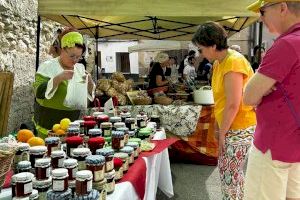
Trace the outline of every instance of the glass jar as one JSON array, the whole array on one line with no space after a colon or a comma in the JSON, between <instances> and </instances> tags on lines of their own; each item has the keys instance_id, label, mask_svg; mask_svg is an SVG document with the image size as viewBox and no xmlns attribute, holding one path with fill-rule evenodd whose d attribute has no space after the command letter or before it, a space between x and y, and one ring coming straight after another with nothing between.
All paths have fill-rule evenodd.
<instances>
[{"instance_id":1,"label":"glass jar","mask_svg":"<svg viewBox=\"0 0 300 200\"><path fill-rule=\"evenodd\" d=\"M76 174L76 187L75 191L77 196L85 195L92 191L92 183L93 175L91 171L87 170L81 170L83 171L78 171Z\"/></svg>"},{"instance_id":2,"label":"glass jar","mask_svg":"<svg viewBox=\"0 0 300 200\"><path fill-rule=\"evenodd\" d=\"M133 148L134 150L134 158L137 159L139 155L139 149L138 151L139 144L136 142L128 142L126 146L129 146Z\"/></svg>"},{"instance_id":3,"label":"glass jar","mask_svg":"<svg viewBox=\"0 0 300 200\"><path fill-rule=\"evenodd\" d=\"M86 158L86 168L92 172L93 176L93 181L96 182L102 181L104 179L105 163L105 157L101 155L91 155Z\"/></svg>"},{"instance_id":4,"label":"glass jar","mask_svg":"<svg viewBox=\"0 0 300 200\"><path fill-rule=\"evenodd\" d=\"M102 122L100 126L102 130L102 132L104 137L109 137L111 136L112 128L112 123L110 122Z\"/></svg>"},{"instance_id":5,"label":"glass jar","mask_svg":"<svg viewBox=\"0 0 300 200\"><path fill-rule=\"evenodd\" d=\"M17 150L15 154L14 161L14 167L16 167L19 162L22 161L29 161L30 156L28 155L30 155L29 150L30 147L28 143L20 143L17 148Z\"/></svg>"},{"instance_id":6,"label":"glass jar","mask_svg":"<svg viewBox=\"0 0 300 200\"><path fill-rule=\"evenodd\" d=\"M54 169L52 172L52 190L55 192L63 192L67 190L68 188L68 170L63 168L57 168L59 169Z\"/></svg>"},{"instance_id":7,"label":"glass jar","mask_svg":"<svg viewBox=\"0 0 300 200\"><path fill-rule=\"evenodd\" d=\"M70 188L69 188L63 192L56 192L52 190L49 190L47 193L47 200L71 200L72 198L72 192Z\"/></svg>"},{"instance_id":8,"label":"glass jar","mask_svg":"<svg viewBox=\"0 0 300 200\"><path fill-rule=\"evenodd\" d=\"M53 151L51 154L51 163L52 169L59 168L63 168L63 166L64 168L63 163L66 158L66 155L64 151Z\"/></svg>"},{"instance_id":9,"label":"glass jar","mask_svg":"<svg viewBox=\"0 0 300 200\"><path fill-rule=\"evenodd\" d=\"M44 180L49 178L50 176L50 163L51 159L47 158L42 158L44 159L37 159L35 163L35 172L36 180Z\"/></svg>"},{"instance_id":10,"label":"glass jar","mask_svg":"<svg viewBox=\"0 0 300 200\"><path fill-rule=\"evenodd\" d=\"M83 139L81 137L77 136L72 136L74 137L70 137L66 138L67 150L67 156L70 157L74 154L73 153L74 149L78 148L79 146L83 144Z\"/></svg>"},{"instance_id":11,"label":"glass jar","mask_svg":"<svg viewBox=\"0 0 300 200\"><path fill-rule=\"evenodd\" d=\"M76 173L78 170L78 161L75 159L70 159L72 158L64 160L63 165L64 165L64 169L65 167L68 171L68 176L69 174L68 180L73 181L71 180L75 180Z\"/></svg>"},{"instance_id":12,"label":"glass jar","mask_svg":"<svg viewBox=\"0 0 300 200\"><path fill-rule=\"evenodd\" d=\"M114 117L110 117L110 121L114 127L114 123L119 122L121 122L121 117L115 116Z\"/></svg>"},{"instance_id":13,"label":"glass jar","mask_svg":"<svg viewBox=\"0 0 300 200\"><path fill-rule=\"evenodd\" d=\"M118 149L116 150L123 148L124 146L124 132L120 131L113 131L112 134L112 148L114 149Z\"/></svg>"},{"instance_id":14,"label":"glass jar","mask_svg":"<svg viewBox=\"0 0 300 200\"><path fill-rule=\"evenodd\" d=\"M122 165L123 169L123 172L127 172L129 167L129 158L127 153L119 152L117 153L115 153L114 156L116 158L120 158L123 162L123 167Z\"/></svg>"},{"instance_id":15,"label":"glass jar","mask_svg":"<svg viewBox=\"0 0 300 200\"><path fill-rule=\"evenodd\" d=\"M152 129L147 127L145 128L143 128L139 129L138 133L138 137L142 139L142 140L150 137L152 132Z\"/></svg>"},{"instance_id":16,"label":"glass jar","mask_svg":"<svg viewBox=\"0 0 300 200\"><path fill-rule=\"evenodd\" d=\"M101 129L89 129L88 135L90 137L88 138L99 137L103 134L102 133Z\"/></svg>"},{"instance_id":17,"label":"glass jar","mask_svg":"<svg viewBox=\"0 0 300 200\"><path fill-rule=\"evenodd\" d=\"M60 138L58 137L47 137L49 138L45 138L45 143L47 147L47 156L50 157L52 151L60 150L59 147Z\"/></svg>"},{"instance_id":18,"label":"glass jar","mask_svg":"<svg viewBox=\"0 0 300 200\"><path fill-rule=\"evenodd\" d=\"M114 177L115 179L115 171L114 169L110 171L106 173L105 172L105 177L107 181L106 187L108 195L109 194L110 194L114 191L115 187L115 182Z\"/></svg>"},{"instance_id":19,"label":"glass jar","mask_svg":"<svg viewBox=\"0 0 300 200\"><path fill-rule=\"evenodd\" d=\"M34 177L34 176L32 173L24 172L12 176L12 180L13 178L15 182L15 191L16 197L29 197L32 192L33 188L32 181Z\"/></svg>"},{"instance_id":20,"label":"glass jar","mask_svg":"<svg viewBox=\"0 0 300 200\"><path fill-rule=\"evenodd\" d=\"M17 169L18 173L27 172L31 172L31 162L27 161L20 161L17 165Z\"/></svg>"},{"instance_id":21,"label":"glass jar","mask_svg":"<svg viewBox=\"0 0 300 200\"><path fill-rule=\"evenodd\" d=\"M113 160L114 154L114 150L110 148L102 148L104 149L100 149L96 150L96 155L101 155L105 157L105 172L110 171L113 169L114 169Z\"/></svg>"},{"instance_id":22,"label":"glass jar","mask_svg":"<svg viewBox=\"0 0 300 200\"><path fill-rule=\"evenodd\" d=\"M29 148L30 156L31 167L33 168L35 165L36 159L38 159L42 158L46 155L47 151L47 147L45 146L33 146L35 147L31 147Z\"/></svg>"},{"instance_id":23,"label":"glass jar","mask_svg":"<svg viewBox=\"0 0 300 200\"><path fill-rule=\"evenodd\" d=\"M109 122L109 116L107 115L102 114L102 115L97 116L97 119L96 119L98 126L98 128L101 128L101 124L104 122Z\"/></svg>"},{"instance_id":24,"label":"glass jar","mask_svg":"<svg viewBox=\"0 0 300 200\"><path fill-rule=\"evenodd\" d=\"M121 131L124 132L124 144L127 144L128 143L129 135L129 129L127 127L123 127L121 128L117 128L117 131Z\"/></svg>"},{"instance_id":25,"label":"glass jar","mask_svg":"<svg viewBox=\"0 0 300 200\"><path fill-rule=\"evenodd\" d=\"M29 200L36 200L40 199L39 196L39 192L37 190L33 189L31 195L29 196Z\"/></svg>"},{"instance_id":26,"label":"glass jar","mask_svg":"<svg viewBox=\"0 0 300 200\"><path fill-rule=\"evenodd\" d=\"M160 129L161 124L160 123L160 119L158 115L152 115L150 120L151 122L155 122L156 124L156 128L159 129Z\"/></svg>"},{"instance_id":27,"label":"glass jar","mask_svg":"<svg viewBox=\"0 0 300 200\"><path fill-rule=\"evenodd\" d=\"M105 178L101 181L97 182L93 182L93 189L97 190L98 192L99 190L100 195L99 200L105 200L107 195L106 188L107 180Z\"/></svg>"},{"instance_id":28,"label":"glass jar","mask_svg":"<svg viewBox=\"0 0 300 200\"><path fill-rule=\"evenodd\" d=\"M80 134L84 134L84 120L76 120L75 122L79 123L80 125Z\"/></svg>"},{"instance_id":29,"label":"glass jar","mask_svg":"<svg viewBox=\"0 0 300 200\"><path fill-rule=\"evenodd\" d=\"M75 195L76 185L76 180L69 180L68 182L70 190L71 188L72 193L72 197L73 199ZM74 174L74 177L76 177L76 174Z\"/></svg>"},{"instance_id":30,"label":"glass jar","mask_svg":"<svg viewBox=\"0 0 300 200\"><path fill-rule=\"evenodd\" d=\"M124 122L117 122L115 123L114 124L114 130L118 130L116 129L121 128L127 127L126 126Z\"/></svg>"},{"instance_id":31,"label":"glass jar","mask_svg":"<svg viewBox=\"0 0 300 200\"><path fill-rule=\"evenodd\" d=\"M84 134L87 135L88 135L88 133L90 129L94 129L96 124L96 121L85 121L84 124Z\"/></svg>"},{"instance_id":32,"label":"glass jar","mask_svg":"<svg viewBox=\"0 0 300 200\"><path fill-rule=\"evenodd\" d=\"M139 154L141 152L141 148L140 150L142 140L139 138L131 138L130 137L129 142L137 142L138 144L137 150Z\"/></svg>"},{"instance_id":33,"label":"glass jar","mask_svg":"<svg viewBox=\"0 0 300 200\"><path fill-rule=\"evenodd\" d=\"M135 125L135 119L133 118L126 118L125 121L126 127L129 128L130 132L131 131L135 130L136 126Z\"/></svg>"},{"instance_id":34,"label":"glass jar","mask_svg":"<svg viewBox=\"0 0 300 200\"><path fill-rule=\"evenodd\" d=\"M81 170L85 170L86 168L85 160L87 156L91 155L91 152L89 148L76 148L78 149L74 149L72 158L77 159L78 163L78 168L79 172Z\"/></svg>"},{"instance_id":35,"label":"glass jar","mask_svg":"<svg viewBox=\"0 0 300 200\"><path fill-rule=\"evenodd\" d=\"M133 164L134 162L134 148L129 146L127 146L123 147L121 150L120 148L120 152L126 153L128 154L128 158L129 164Z\"/></svg>"},{"instance_id":36,"label":"glass jar","mask_svg":"<svg viewBox=\"0 0 300 200\"><path fill-rule=\"evenodd\" d=\"M136 116L137 122L137 124L138 128L142 128L146 127L147 123L144 119L145 119L142 115L138 115Z\"/></svg>"},{"instance_id":37,"label":"glass jar","mask_svg":"<svg viewBox=\"0 0 300 200\"><path fill-rule=\"evenodd\" d=\"M130 112L126 112L124 111L120 113L120 115L123 123L124 122L125 122L126 117L127 118L131 118L131 113Z\"/></svg>"},{"instance_id":38,"label":"glass jar","mask_svg":"<svg viewBox=\"0 0 300 200\"><path fill-rule=\"evenodd\" d=\"M115 156L114 160L114 164L115 176L115 181L116 181L120 180L123 176L123 166L122 168L123 164L123 162L120 158L116 158Z\"/></svg>"},{"instance_id":39,"label":"glass jar","mask_svg":"<svg viewBox=\"0 0 300 200\"><path fill-rule=\"evenodd\" d=\"M78 136L80 135L80 128L74 127L69 127L67 130L67 137Z\"/></svg>"},{"instance_id":40,"label":"glass jar","mask_svg":"<svg viewBox=\"0 0 300 200\"><path fill-rule=\"evenodd\" d=\"M93 137L95 138L90 138L88 141L88 145L93 155L97 154L96 153L96 150L99 149L103 148L103 147L105 143L105 139L102 137Z\"/></svg>"},{"instance_id":41,"label":"glass jar","mask_svg":"<svg viewBox=\"0 0 300 200\"><path fill-rule=\"evenodd\" d=\"M51 187L52 183L52 179L50 176L48 179L42 180L34 180L33 183L33 188L37 190L39 194L39 200L47 200L47 192Z\"/></svg>"}]
</instances>

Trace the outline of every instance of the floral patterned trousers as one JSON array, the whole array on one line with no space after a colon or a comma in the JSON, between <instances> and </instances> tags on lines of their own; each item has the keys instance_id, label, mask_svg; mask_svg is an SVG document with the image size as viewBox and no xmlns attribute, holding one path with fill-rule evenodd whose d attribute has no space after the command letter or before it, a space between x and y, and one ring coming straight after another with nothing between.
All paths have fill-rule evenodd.
<instances>
[{"instance_id":1,"label":"floral patterned trousers","mask_svg":"<svg viewBox=\"0 0 300 200\"><path fill-rule=\"evenodd\" d=\"M255 130L255 126L252 126L245 129L237 130L229 130L226 135L225 140L224 151L219 155L218 166L220 175L222 195L224 200L242 200L244 195L244 173L243 171L248 152L253 140L253 134Z\"/></svg>"}]
</instances>

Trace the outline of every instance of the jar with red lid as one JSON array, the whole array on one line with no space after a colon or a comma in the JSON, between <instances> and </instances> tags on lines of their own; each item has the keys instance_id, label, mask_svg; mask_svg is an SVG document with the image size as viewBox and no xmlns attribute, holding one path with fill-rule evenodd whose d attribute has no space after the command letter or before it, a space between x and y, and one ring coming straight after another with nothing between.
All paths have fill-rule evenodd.
<instances>
[{"instance_id":1,"label":"jar with red lid","mask_svg":"<svg viewBox=\"0 0 300 200\"><path fill-rule=\"evenodd\" d=\"M123 170L122 165L123 167L123 161L119 158L114 158L113 162L114 161L115 176L115 180L117 181L120 180L123 176Z\"/></svg>"},{"instance_id":2,"label":"jar with red lid","mask_svg":"<svg viewBox=\"0 0 300 200\"><path fill-rule=\"evenodd\" d=\"M66 155L64 151L53 151L51 154L51 163L52 169L59 168L63 168L63 166L64 168L63 163L66 158Z\"/></svg>"},{"instance_id":3,"label":"jar with red lid","mask_svg":"<svg viewBox=\"0 0 300 200\"><path fill-rule=\"evenodd\" d=\"M46 156L47 151L47 147L45 146L34 146L29 148L30 156L30 160L32 168L35 166L35 162L36 160L44 157L45 156Z\"/></svg>"},{"instance_id":4,"label":"jar with red lid","mask_svg":"<svg viewBox=\"0 0 300 200\"><path fill-rule=\"evenodd\" d=\"M87 135L88 135L88 133L90 129L94 129L96 124L96 121L90 120L92 121L85 121L84 124L84 134Z\"/></svg>"},{"instance_id":5,"label":"jar with red lid","mask_svg":"<svg viewBox=\"0 0 300 200\"><path fill-rule=\"evenodd\" d=\"M68 170L63 168L57 168L59 169L54 169L52 172L52 190L56 192L63 192L67 190L68 188Z\"/></svg>"},{"instance_id":6,"label":"jar with red lid","mask_svg":"<svg viewBox=\"0 0 300 200\"><path fill-rule=\"evenodd\" d=\"M105 143L105 139L102 137L93 137L95 138L90 138L88 141L88 145L93 155L97 154L96 153L96 150L99 149L103 148L103 147Z\"/></svg>"},{"instance_id":7,"label":"jar with red lid","mask_svg":"<svg viewBox=\"0 0 300 200\"><path fill-rule=\"evenodd\" d=\"M85 160L87 156L91 155L91 152L89 148L78 148L73 151L73 156L71 156L75 159L77 159L78 163L78 170L84 170L86 169L86 165Z\"/></svg>"},{"instance_id":8,"label":"jar with red lid","mask_svg":"<svg viewBox=\"0 0 300 200\"><path fill-rule=\"evenodd\" d=\"M33 188L32 179L33 181L34 176L32 173L24 172L23 173L19 173L12 176L12 179L15 183L14 190L16 198L17 197L28 197L31 195Z\"/></svg>"},{"instance_id":9,"label":"jar with red lid","mask_svg":"<svg viewBox=\"0 0 300 200\"><path fill-rule=\"evenodd\" d=\"M114 170L113 160L114 154L114 150L110 148L104 148L96 150L96 155L101 155L105 157L105 171L107 172L112 170L113 168Z\"/></svg>"},{"instance_id":10,"label":"jar with red lid","mask_svg":"<svg viewBox=\"0 0 300 200\"><path fill-rule=\"evenodd\" d=\"M70 157L72 156L73 152L73 150L77 148L81 145L83 144L83 138L82 138L78 136L72 136L74 137L70 137L66 138L67 150L67 156Z\"/></svg>"},{"instance_id":11,"label":"jar with red lid","mask_svg":"<svg viewBox=\"0 0 300 200\"><path fill-rule=\"evenodd\" d=\"M93 176L93 181L96 182L102 181L104 179L105 165L105 157L101 155L93 155L86 157L86 168L92 172Z\"/></svg>"},{"instance_id":12,"label":"jar with red lid","mask_svg":"<svg viewBox=\"0 0 300 200\"><path fill-rule=\"evenodd\" d=\"M124 132L120 131L113 131L112 134L112 148L114 149L118 149L116 150L123 148L124 146Z\"/></svg>"},{"instance_id":13,"label":"jar with red lid","mask_svg":"<svg viewBox=\"0 0 300 200\"><path fill-rule=\"evenodd\" d=\"M112 128L112 123L110 122L102 122L100 126L104 137L109 137L111 136Z\"/></svg>"},{"instance_id":14,"label":"jar with red lid","mask_svg":"<svg viewBox=\"0 0 300 200\"><path fill-rule=\"evenodd\" d=\"M102 114L102 115L97 116L96 120L98 125L98 128L100 128L101 123L105 122L109 122L109 116L107 115Z\"/></svg>"},{"instance_id":15,"label":"jar with red lid","mask_svg":"<svg viewBox=\"0 0 300 200\"><path fill-rule=\"evenodd\" d=\"M76 195L81 196L81 195L85 195L92 191L92 183L93 175L91 171L87 170L81 170L83 171L78 171L76 174Z\"/></svg>"},{"instance_id":16,"label":"jar with red lid","mask_svg":"<svg viewBox=\"0 0 300 200\"><path fill-rule=\"evenodd\" d=\"M42 158L44 159L37 159L35 163L35 175L37 180L44 180L49 178L50 176L50 163L51 159L47 158Z\"/></svg>"},{"instance_id":17,"label":"jar with red lid","mask_svg":"<svg viewBox=\"0 0 300 200\"><path fill-rule=\"evenodd\" d=\"M85 121L94 121L95 119L95 117L93 116L84 116L83 119Z\"/></svg>"},{"instance_id":18,"label":"jar with red lid","mask_svg":"<svg viewBox=\"0 0 300 200\"><path fill-rule=\"evenodd\" d=\"M133 118L126 118L125 121L126 127L129 128L130 132L131 131L135 130L136 126L135 123L135 119Z\"/></svg>"},{"instance_id":19,"label":"jar with red lid","mask_svg":"<svg viewBox=\"0 0 300 200\"><path fill-rule=\"evenodd\" d=\"M58 137L47 137L49 138L45 138L45 143L47 147L47 156L50 157L52 151L59 150L59 146L60 138Z\"/></svg>"},{"instance_id":20,"label":"jar with red lid","mask_svg":"<svg viewBox=\"0 0 300 200\"><path fill-rule=\"evenodd\" d=\"M127 172L129 168L129 158L127 153L119 152L117 153L115 153L114 156L116 158L120 158L123 162L123 167L122 165L123 171L123 173Z\"/></svg>"},{"instance_id":21,"label":"jar with red lid","mask_svg":"<svg viewBox=\"0 0 300 200\"><path fill-rule=\"evenodd\" d=\"M90 137L88 138L99 137L103 134L102 133L101 129L95 128L93 129L89 129L88 135Z\"/></svg>"},{"instance_id":22,"label":"jar with red lid","mask_svg":"<svg viewBox=\"0 0 300 200\"><path fill-rule=\"evenodd\" d=\"M64 164L63 162L64 168L66 168L68 171L68 176L69 174L68 180L70 181L75 180L76 174L78 170L78 161L75 159L69 158L71 159L68 159L64 160Z\"/></svg>"}]
</instances>

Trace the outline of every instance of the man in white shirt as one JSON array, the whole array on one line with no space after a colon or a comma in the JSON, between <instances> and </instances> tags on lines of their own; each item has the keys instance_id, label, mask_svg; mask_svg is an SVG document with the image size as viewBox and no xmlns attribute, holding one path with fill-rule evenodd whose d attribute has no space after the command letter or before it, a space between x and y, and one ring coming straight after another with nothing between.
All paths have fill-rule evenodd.
<instances>
[{"instance_id":1,"label":"man in white shirt","mask_svg":"<svg viewBox=\"0 0 300 200\"><path fill-rule=\"evenodd\" d=\"M183 77L185 81L189 82L194 81L196 77L195 66L194 66L196 61L195 57L188 57L188 65L186 65L183 71Z\"/></svg>"}]
</instances>

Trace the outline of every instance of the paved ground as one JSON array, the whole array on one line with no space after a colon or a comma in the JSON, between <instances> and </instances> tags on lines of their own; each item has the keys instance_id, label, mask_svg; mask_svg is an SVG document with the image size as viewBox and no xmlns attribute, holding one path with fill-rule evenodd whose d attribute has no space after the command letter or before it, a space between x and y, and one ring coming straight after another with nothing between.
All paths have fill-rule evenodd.
<instances>
[{"instance_id":1,"label":"paved ground","mask_svg":"<svg viewBox=\"0 0 300 200\"><path fill-rule=\"evenodd\" d=\"M172 176L173 180L173 184L175 195L171 200L221 200L220 182L217 169L215 166L210 166L196 165L176 163L171 163ZM161 191L157 191L157 200L167 200L169 199Z\"/></svg>"}]
</instances>

